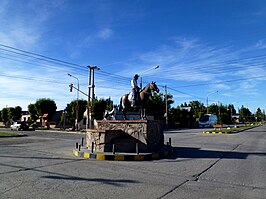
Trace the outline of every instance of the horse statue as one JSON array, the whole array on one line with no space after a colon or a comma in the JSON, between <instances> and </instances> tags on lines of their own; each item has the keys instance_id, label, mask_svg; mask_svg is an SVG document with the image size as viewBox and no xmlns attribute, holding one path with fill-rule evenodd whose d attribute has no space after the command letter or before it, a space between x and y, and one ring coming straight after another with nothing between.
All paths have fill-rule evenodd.
<instances>
[{"instance_id":1,"label":"horse statue","mask_svg":"<svg viewBox=\"0 0 266 199\"><path fill-rule=\"evenodd\" d=\"M104 115L104 119L102 120L115 120L116 112L117 111L115 107L110 111L109 110L105 110Z\"/></svg>"},{"instance_id":2,"label":"horse statue","mask_svg":"<svg viewBox=\"0 0 266 199\"><path fill-rule=\"evenodd\" d=\"M141 111L141 119L146 119L146 106L151 96L153 91L155 91L159 94L159 90L155 82L152 82L148 84L140 91L139 96L139 101L136 103L138 104ZM125 119L127 119L126 114L127 110L131 107L132 104L131 93L129 93L124 95L123 95L120 100L120 110L122 110L124 118Z\"/></svg>"}]
</instances>

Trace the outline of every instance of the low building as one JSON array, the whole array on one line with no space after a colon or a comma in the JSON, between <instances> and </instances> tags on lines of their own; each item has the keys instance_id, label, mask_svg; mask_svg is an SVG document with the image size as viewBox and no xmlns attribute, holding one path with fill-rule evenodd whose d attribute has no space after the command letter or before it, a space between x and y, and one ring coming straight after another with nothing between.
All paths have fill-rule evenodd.
<instances>
[{"instance_id":1,"label":"low building","mask_svg":"<svg viewBox=\"0 0 266 199\"><path fill-rule=\"evenodd\" d=\"M22 111L22 115L20 121L28 122L29 118L30 120L30 115L28 111Z\"/></svg>"}]
</instances>

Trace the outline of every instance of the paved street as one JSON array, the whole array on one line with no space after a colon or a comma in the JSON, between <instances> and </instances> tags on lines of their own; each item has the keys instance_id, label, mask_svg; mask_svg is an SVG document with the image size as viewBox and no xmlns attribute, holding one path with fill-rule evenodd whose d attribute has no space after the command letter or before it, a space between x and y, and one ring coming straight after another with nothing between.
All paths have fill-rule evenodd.
<instances>
[{"instance_id":1,"label":"paved street","mask_svg":"<svg viewBox=\"0 0 266 199\"><path fill-rule=\"evenodd\" d=\"M165 159L150 161L99 161L74 157L71 150L84 134L44 132L27 132L29 136L13 138L0 138L0 199L13 198L112 198L162 198L166 199L187 198L254 198L265 199L266 191L266 125L235 134L203 134L201 129L185 130L173 130L165 131L165 143L171 136L174 155Z\"/></svg>"}]
</instances>

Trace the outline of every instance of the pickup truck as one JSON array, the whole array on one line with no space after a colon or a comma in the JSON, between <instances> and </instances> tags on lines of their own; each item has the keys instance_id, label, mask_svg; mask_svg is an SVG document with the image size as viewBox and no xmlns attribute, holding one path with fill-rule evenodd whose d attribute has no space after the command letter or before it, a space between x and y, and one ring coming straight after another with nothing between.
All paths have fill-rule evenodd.
<instances>
[{"instance_id":1,"label":"pickup truck","mask_svg":"<svg viewBox=\"0 0 266 199\"><path fill-rule=\"evenodd\" d=\"M28 125L24 122L21 122L17 121L19 122L15 122L10 126L11 128L11 130L18 130L16 131L23 130L28 130L29 129Z\"/></svg>"}]
</instances>

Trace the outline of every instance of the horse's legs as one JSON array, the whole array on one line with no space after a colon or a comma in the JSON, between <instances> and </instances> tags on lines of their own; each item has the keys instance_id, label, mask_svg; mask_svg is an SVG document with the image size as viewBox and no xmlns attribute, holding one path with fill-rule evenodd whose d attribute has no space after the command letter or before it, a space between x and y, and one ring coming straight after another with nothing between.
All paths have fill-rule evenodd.
<instances>
[{"instance_id":1,"label":"horse's legs","mask_svg":"<svg viewBox=\"0 0 266 199\"><path fill-rule=\"evenodd\" d=\"M123 116L124 120L127 120L126 113L126 108L125 108L121 111L123 112Z\"/></svg>"},{"instance_id":2,"label":"horse's legs","mask_svg":"<svg viewBox=\"0 0 266 199\"><path fill-rule=\"evenodd\" d=\"M141 107L141 113L140 118L143 120L147 119L146 118L146 112L145 108Z\"/></svg>"},{"instance_id":3,"label":"horse's legs","mask_svg":"<svg viewBox=\"0 0 266 199\"><path fill-rule=\"evenodd\" d=\"M146 120L147 119L146 114L146 110L147 109L143 108L143 119Z\"/></svg>"}]
</instances>

